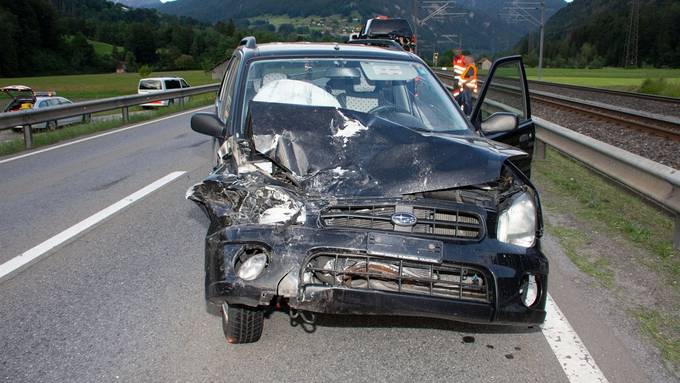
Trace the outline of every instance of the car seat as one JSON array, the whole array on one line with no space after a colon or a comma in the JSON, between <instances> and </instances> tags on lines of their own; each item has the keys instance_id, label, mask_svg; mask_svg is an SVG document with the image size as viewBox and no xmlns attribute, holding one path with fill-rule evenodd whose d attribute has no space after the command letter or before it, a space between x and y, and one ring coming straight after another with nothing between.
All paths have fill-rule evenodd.
<instances>
[{"instance_id":1,"label":"car seat","mask_svg":"<svg viewBox=\"0 0 680 383\"><path fill-rule=\"evenodd\" d=\"M338 98L342 106L348 109L366 113L376 108L381 105L380 98L381 100L380 93L376 91L376 86L371 85L362 75L347 92L338 96Z\"/></svg>"}]
</instances>

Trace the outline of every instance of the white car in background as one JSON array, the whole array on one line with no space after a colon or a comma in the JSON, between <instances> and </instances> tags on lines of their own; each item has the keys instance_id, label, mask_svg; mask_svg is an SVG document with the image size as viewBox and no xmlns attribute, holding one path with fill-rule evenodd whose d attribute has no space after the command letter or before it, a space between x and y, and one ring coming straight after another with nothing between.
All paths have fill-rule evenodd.
<instances>
[{"instance_id":1,"label":"white car in background","mask_svg":"<svg viewBox=\"0 0 680 383\"><path fill-rule=\"evenodd\" d=\"M58 97L54 91L46 92L40 92L34 91L29 87L21 85L14 85L0 88L0 92L7 94L11 99L4 109L4 112L8 113L28 110L39 109L61 105L72 104L73 102L63 97ZM78 116L65 118L57 120L49 121L32 125L32 129L44 129L55 130L56 128L77 123L86 122L90 119L88 115L80 115ZM17 126L13 128L16 131L21 131L24 126Z\"/></svg>"},{"instance_id":2,"label":"white car in background","mask_svg":"<svg viewBox=\"0 0 680 383\"><path fill-rule=\"evenodd\" d=\"M138 94L158 93L173 90L187 88L191 86L182 78L176 77L159 77L157 78L144 78L139 81L138 90ZM181 98L166 100L159 101L155 101L140 105L145 108L156 107L165 107L170 106L181 101ZM184 97L184 102L188 101L188 97Z\"/></svg>"}]
</instances>

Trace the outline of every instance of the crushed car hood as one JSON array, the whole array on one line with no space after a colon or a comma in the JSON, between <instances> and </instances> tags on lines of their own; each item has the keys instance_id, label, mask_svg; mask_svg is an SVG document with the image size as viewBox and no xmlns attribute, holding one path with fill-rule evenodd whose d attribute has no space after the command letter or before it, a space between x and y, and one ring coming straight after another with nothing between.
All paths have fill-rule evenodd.
<instances>
[{"instance_id":1,"label":"crushed car hood","mask_svg":"<svg viewBox=\"0 0 680 383\"><path fill-rule=\"evenodd\" d=\"M369 114L344 109L258 102L251 102L246 136L252 148L291 173L302 187L304 192L359 197L398 197L406 194L454 188L491 182L499 179L503 164L508 158L521 157L527 154L512 147L472 135L460 135L426 132L409 128Z\"/></svg>"}]
</instances>

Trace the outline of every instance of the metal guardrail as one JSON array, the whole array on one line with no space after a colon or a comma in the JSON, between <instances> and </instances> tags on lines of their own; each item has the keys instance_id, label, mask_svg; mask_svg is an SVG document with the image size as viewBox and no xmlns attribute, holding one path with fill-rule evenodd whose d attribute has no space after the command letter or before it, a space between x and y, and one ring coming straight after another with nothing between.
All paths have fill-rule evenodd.
<instances>
[{"instance_id":1,"label":"metal guardrail","mask_svg":"<svg viewBox=\"0 0 680 383\"><path fill-rule=\"evenodd\" d=\"M674 216L674 229L673 244L675 248L680 248L680 171L642 157L539 118L534 118L539 143L536 147L538 155L545 154L546 146L549 145L581 162L613 180L644 196L664 208ZM19 125L28 127L24 131L27 149L31 147L32 131L30 125L43 122L117 109L121 109L123 121L129 121L129 107L155 101L166 100L213 92L219 90L219 83L159 93L125 96L77 103L41 109L0 114L0 130L9 129ZM487 100L494 108L510 110L506 105Z\"/></svg>"},{"instance_id":2,"label":"metal guardrail","mask_svg":"<svg viewBox=\"0 0 680 383\"><path fill-rule=\"evenodd\" d=\"M552 147L617 183L638 194L662 208L674 219L673 247L680 250L680 171L600 141L540 118L532 116L536 129L537 144L535 148L535 156L545 158L548 145ZM508 106L492 100L484 100L495 110L503 110L513 112L519 112Z\"/></svg>"},{"instance_id":3,"label":"metal guardrail","mask_svg":"<svg viewBox=\"0 0 680 383\"><path fill-rule=\"evenodd\" d=\"M51 121L112 110L121 109L123 123L129 121L129 107L156 101L161 101L173 99L179 99L181 104L185 97L213 92L217 92L219 88L219 83L155 93L125 96L80 102L41 109L4 113L0 113L0 130L10 129L19 126L23 126L25 145L27 149L32 147L32 129L31 125L44 122Z\"/></svg>"},{"instance_id":4,"label":"metal guardrail","mask_svg":"<svg viewBox=\"0 0 680 383\"><path fill-rule=\"evenodd\" d=\"M580 162L611 180L640 195L665 210L674 219L673 244L674 249L680 249L680 171L600 141L537 117L532 117L536 127L537 144L535 148L535 155L545 158L547 146L551 146L568 156ZM490 112L503 111L519 113L516 109L493 100L485 100ZM452 89L450 85L445 85L448 89Z\"/></svg>"}]
</instances>

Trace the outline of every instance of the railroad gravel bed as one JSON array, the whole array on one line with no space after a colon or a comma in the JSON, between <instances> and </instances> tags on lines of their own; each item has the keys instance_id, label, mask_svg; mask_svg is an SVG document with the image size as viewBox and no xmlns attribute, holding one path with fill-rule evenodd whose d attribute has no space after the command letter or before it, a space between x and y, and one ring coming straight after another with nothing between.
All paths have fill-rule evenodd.
<instances>
[{"instance_id":1,"label":"railroad gravel bed","mask_svg":"<svg viewBox=\"0 0 680 383\"><path fill-rule=\"evenodd\" d=\"M633 97L618 95L578 90L549 85L530 83L529 88L532 90L554 93L563 96L570 97L599 102L616 106L622 107L668 116L680 117L680 104L675 104L670 102L656 101L648 99L638 99Z\"/></svg>"},{"instance_id":2,"label":"railroad gravel bed","mask_svg":"<svg viewBox=\"0 0 680 383\"><path fill-rule=\"evenodd\" d=\"M532 102L532 114L567 128L615 146L676 169L680 169L680 142L674 141L654 135L621 126L608 121L598 120L538 103Z\"/></svg>"},{"instance_id":3,"label":"railroad gravel bed","mask_svg":"<svg viewBox=\"0 0 680 383\"><path fill-rule=\"evenodd\" d=\"M533 115L544 119L593 138L676 169L680 169L680 142L673 141L668 139L622 126L609 121L584 116L572 111L567 111L538 102L534 100L531 105ZM680 108L669 103L665 103L665 109L659 107L661 103L649 100L639 100L636 105L632 105L630 98L624 96L606 95L560 88L560 94L571 97L587 99L596 95L600 98L592 100L615 105L613 99L618 98L621 106L656 113L665 110L670 111L666 115L680 115ZM504 103L504 97L496 92L493 97L496 101ZM646 104L654 105L655 109L643 109ZM444 79L444 83L450 83L449 79ZM532 89L538 89L531 84ZM548 89L540 89L548 92ZM552 91L556 91L553 86Z\"/></svg>"}]
</instances>

